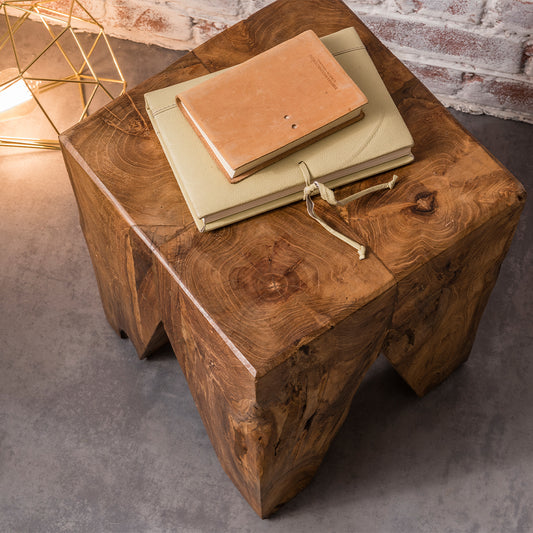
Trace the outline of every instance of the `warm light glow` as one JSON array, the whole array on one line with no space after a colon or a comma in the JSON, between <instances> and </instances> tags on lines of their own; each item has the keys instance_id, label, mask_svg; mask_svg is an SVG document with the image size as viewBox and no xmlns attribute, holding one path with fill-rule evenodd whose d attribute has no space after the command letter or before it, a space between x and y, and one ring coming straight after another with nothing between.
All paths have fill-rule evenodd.
<instances>
[{"instance_id":1,"label":"warm light glow","mask_svg":"<svg viewBox=\"0 0 533 533\"><path fill-rule=\"evenodd\" d=\"M32 94L22 80L20 80L5 88L0 88L0 113L26 102L32 98Z\"/></svg>"},{"instance_id":2,"label":"warm light glow","mask_svg":"<svg viewBox=\"0 0 533 533\"><path fill-rule=\"evenodd\" d=\"M5 48L11 49L16 63L10 63L11 69L0 71L0 147L21 147L51 149L59 149L58 134L66 127L87 117L92 110L101 106L103 97L112 101L116 96L113 86L125 93L126 84L113 51L100 23L89 13L79 0L0 0L0 27L6 28L0 32L0 56L4 55ZM70 104L78 91L82 107L69 125L65 120L56 125L56 119L67 119L69 114L64 113L63 98ZM105 56L109 57L111 77L100 77L95 72L95 65L104 67ZM42 28L37 34L45 35L47 40L32 35L36 28L24 22L32 19L42 23ZM47 122L50 139L42 138L41 133ZM79 31L74 29L78 27L92 34L82 38ZM79 91L66 90L68 86L77 87ZM25 131L34 137L18 136ZM55 88L66 88L57 95ZM15 20L10 15L24 14ZM45 47L35 51L40 42ZM25 118L33 111L32 116ZM15 41L15 33L19 36Z\"/></svg>"},{"instance_id":3,"label":"warm light glow","mask_svg":"<svg viewBox=\"0 0 533 533\"><path fill-rule=\"evenodd\" d=\"M19 78L17 81L18 73L17 69L8 69L0 72L0 121L7 120L20 117L32 111L35 106L32 93L29 89L25 81Z\"/></svg>"}]
</instances>

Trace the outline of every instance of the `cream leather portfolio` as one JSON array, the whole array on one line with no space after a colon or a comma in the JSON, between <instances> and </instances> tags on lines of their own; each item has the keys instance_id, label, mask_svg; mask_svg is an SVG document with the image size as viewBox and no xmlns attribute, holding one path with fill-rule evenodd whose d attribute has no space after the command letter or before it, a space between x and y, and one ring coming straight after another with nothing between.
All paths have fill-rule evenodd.
<instances>
[{"instance_id":1,"label":"cream leather portfolio","mask_svg":"<svg viewBox=\"0 0 533 533\"><path fill-rule=\"evenodd\" d=\"M237 183L230 183L177 105L176 94L219 74L218 72L145 94L146 107L156 133L177 180L195 222L200 231L212 230L287 204L302 199L305 182L298 163L304 161L313 179L326 184L331 188L342 185L407 164L413 159L411 152L413 140L403 120L355 29L348 28L322 38L323 42L346 72L368 98L363 119L287 156Z\"/></svg>"}]
</instances>

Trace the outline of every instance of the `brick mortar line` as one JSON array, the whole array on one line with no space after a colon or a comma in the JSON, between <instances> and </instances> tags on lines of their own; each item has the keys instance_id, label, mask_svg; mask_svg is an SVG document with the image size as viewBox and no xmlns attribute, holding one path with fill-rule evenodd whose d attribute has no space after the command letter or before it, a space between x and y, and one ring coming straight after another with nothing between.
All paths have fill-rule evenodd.
<instances>
[{"instance_id":1,"label":"brick mortar line","mask_svg":"<svg viewBox=\"0 0 533 533\"><path fill-rule=\"evenodd\" d=\"M483 0L480 12L479 20L479 24L484 24L485 20L489 19L489 22L491 16L495 11L497 3L497 0Z\"/></svg>"},{"instance_id":2,"label":"brick mortar line","mask_svg":"<svg viewBox=\"0 0 533 533\"><path fill-rule=\"evenodd\" d=\"M433 66L453 70L461 72L477 74L497 80L521 82L533 85L533 78L523 73L512 74L493 70L475 66L469 63L461 63L448 61L442 56L425 52L423 57L417 49L410 48L399 46L387 41L387 45L394 54L402 61L408 61L415 64Z\"/></svg>"},{"instance_id":3,"label":"brick mortar line","mask_svg":"<svg viewBox=\"0 0 533 533\"><path fill-rule=\"evenodd\" d=\"M533 34L525 29L517 26L508 26L501 22L493 25L486 25L482 23L462 23L454 19L433 17L414 13L404 14L397 12L391 12L380 7L376 6L376 9L369 9L357 6L356 10L356 14L362 18L366 15L370 16L375 15L381 17L385 20L392 20L400 22L414 22L441 29L444 26L448 28L459 30L476 35L481 35L485 37L503 36L507 38L518 37L522 40L532 39Z\"/></svg>"},{"instance_id":4,"label":"brick mortar line","mask_svg":"<svg viewBox=\"0 0 533 533\"><path fill-rule=\"evenodd\" d=\"M152 32L141 32L134 30L122 31L124 28L112 26L106 26L105 31L106 35L112 37L119 39L127 40L148 45L152 45L177 51L190 51L200 44L193 38L185 40L171 37L164 34L156 34Z\"/></svg>"},{"instance_id":5,"label":"brick mortar line","mask_svg":"<svg viewBox=\"0 0 533 533\"><path fill-rule=\"evenodd\" d=\"M519 120L528 123L533 124L533 113L520 112L520 111L480 104L452 95L447 95L438 93L434 93L435 97L446 107L450 107L460 111L475 114L484 114L510 120Z\"/></svg>"},{"instance_id":6,"label":"brick mortar line","mask_svg":"<svg viewBox=\"0 0 533 533\"><path fill-rule=\"evenodd\" d=\"M166 5L166 1L161 9L160 4L149 1L141 7L137 6L140 11L151 10L157 13L164 11L169 11L190 20L192 25L195 19L205 21L229 25L234 24L240 21L243 10L242 2L239 0L237 13L230 15L221 15L214 11L208 13L204 13L200 10L196 10L190 7L181 7L177 4ZM104 19L114 12L113 5L115 8L118 2L109 0L104 3Z\"/></svg>"}]
</instances>

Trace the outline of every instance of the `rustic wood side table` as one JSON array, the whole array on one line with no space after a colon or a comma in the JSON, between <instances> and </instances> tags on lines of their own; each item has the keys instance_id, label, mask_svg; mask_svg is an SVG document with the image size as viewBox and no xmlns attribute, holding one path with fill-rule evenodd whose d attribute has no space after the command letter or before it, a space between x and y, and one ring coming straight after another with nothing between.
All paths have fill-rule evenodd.
<instances>
[{"instance_id":1,"label":"rustic wood side table","mask_svg":"<svg viewBox=\"0 0 533 533\"><path fill-rule=\"evenodd\" d=\"M311 480L332 440L344 420L361 379L381 351L419 396L441 382L468 357L481 315L513 235L526 196L521 184L460 126L412 74L371 34L355 15L338 0L280 0L215 37L60 137L65 159L80 210L80 220L95 269L106 317L117 332L129 337L142 358L169 338L222 466L256 512L264 518L296 494ZM395 172L401 177L394 190L369 196L337 211L325 207L320 214L367 246L368 258L360 262L353 250L326 232L307 216L303 201L208 234L198 233L144 110L143 93L233 65L311 27L320 37L352 25L358 30L415 139L415 162ZM344 188L343 195L392 177L392 172Z\"/></svg>"}]
</instances>

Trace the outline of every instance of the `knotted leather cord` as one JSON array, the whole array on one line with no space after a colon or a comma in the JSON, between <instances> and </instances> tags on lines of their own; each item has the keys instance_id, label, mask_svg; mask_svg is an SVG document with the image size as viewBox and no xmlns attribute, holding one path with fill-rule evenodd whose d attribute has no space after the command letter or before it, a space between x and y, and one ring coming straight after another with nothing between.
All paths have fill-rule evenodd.
<instances>
[{"instance_id":1,"label":"knotted leather cord","mask_svg":"<svg viewBox=\"0 0 533 533\"><path fill-rule=\"evenodd\" d=\"M314 204L311 197L315 192L319 192L322 198L331 205L336 206L343 206L357 199L377 191L385 189L392 189L398 180L398 176L394 175L391 181L370 187L347 197L341 200L336 199L334 191L318 181L311 182L311 175L305 161L297 163L304 178L306 185L303 191L304 197L309 215L330 233L358 251L360 261L365 258L366 250L365 246L359 243L334 229L316 214L314 210Z\"/></svg>"}]
</instances>

